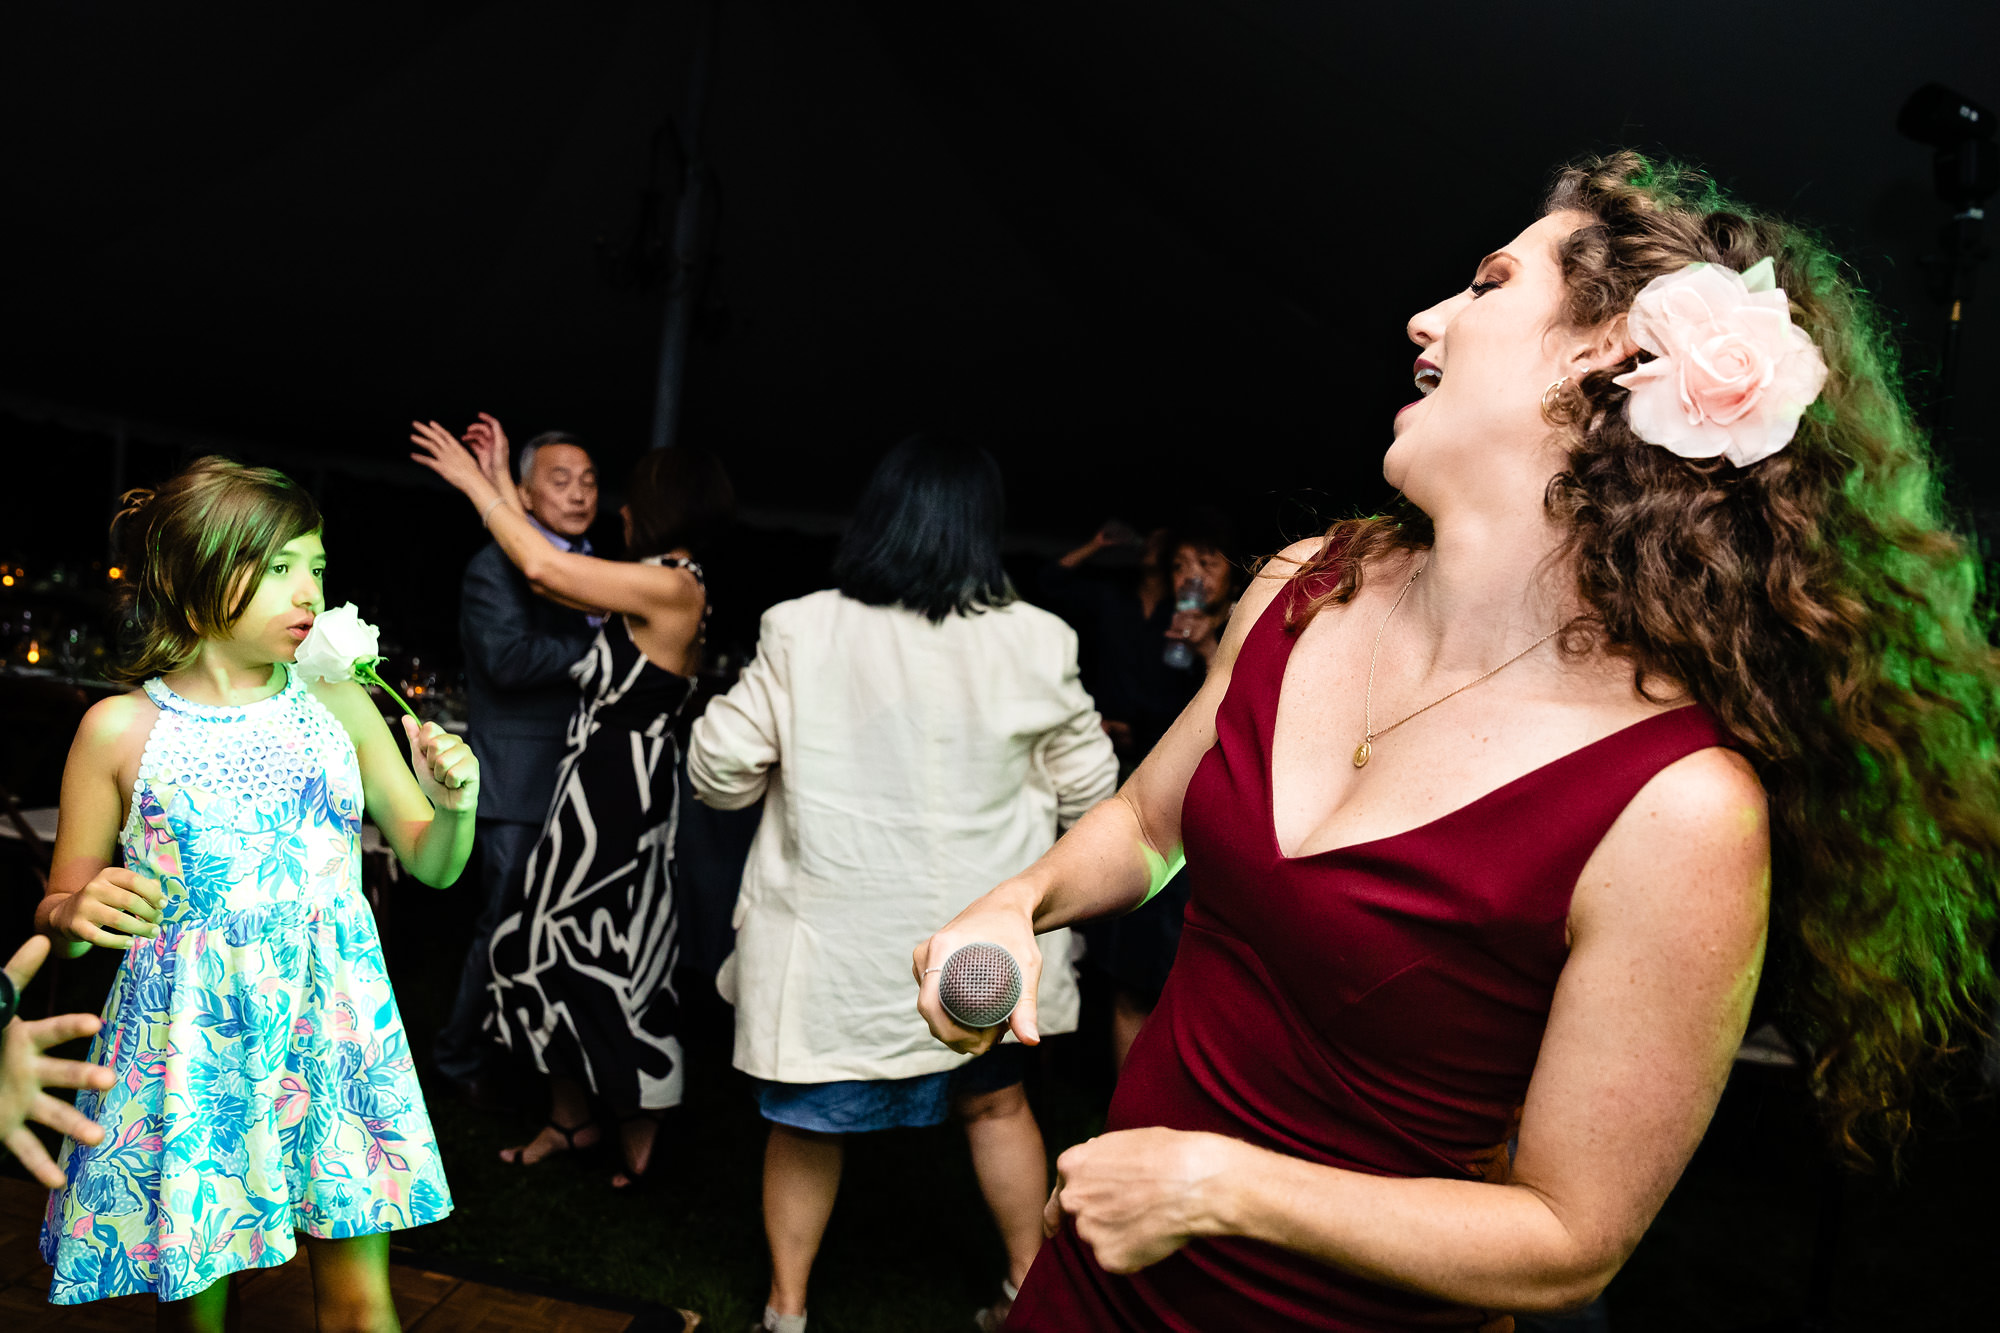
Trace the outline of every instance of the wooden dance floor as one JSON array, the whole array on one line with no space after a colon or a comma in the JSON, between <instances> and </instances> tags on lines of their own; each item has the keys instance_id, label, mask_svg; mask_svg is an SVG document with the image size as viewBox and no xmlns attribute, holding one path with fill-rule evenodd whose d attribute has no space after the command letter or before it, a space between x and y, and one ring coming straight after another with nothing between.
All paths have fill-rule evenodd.
<instances>
[{"instance_id":1,"label":"wooden dance floor","mask_svg":"<svg viewBox=\"0 0 2000 1333\"><path fill-rule=\"evenodd\" d=\"M514 1291L395 1263L390 1278L405 1333L624 1333L665 1328L668 1324L628 1313ZM46 1299L51 1270L41 1260L36 1243L46 1192L27 1181L0 1177L0 1330L69 1330L112 1333L152 1328L154 1300L145 1295L66 1307L49 1306ZM288 1264L236 1276L235 1300L240 1304L242 1333L300 1333L315 1326L307 1257L302 1252ZM698 1319L677 1317L671 1323L678 1329L693 1329Z\"/></svg>"}]
</instances>

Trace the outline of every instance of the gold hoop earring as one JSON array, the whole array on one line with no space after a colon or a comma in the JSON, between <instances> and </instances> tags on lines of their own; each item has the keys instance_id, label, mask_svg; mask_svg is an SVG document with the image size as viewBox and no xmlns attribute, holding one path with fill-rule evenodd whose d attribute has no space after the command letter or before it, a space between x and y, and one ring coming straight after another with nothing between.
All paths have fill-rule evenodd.
<instances>
[{"instance_id":1,"label":"gold hoop earring","mask_svg":"<svg viewBox=\"0 0 2000 1333\"><path fill-rule=\"evenodd\" d=\"M1554 412L1556 404L1560 403L1563 393L1568 382L1568 377L1563 377L1552 383L1545 389L1541 397L1541 406L1544 414L1548 415Z\"/></svg>"}]
</instances>

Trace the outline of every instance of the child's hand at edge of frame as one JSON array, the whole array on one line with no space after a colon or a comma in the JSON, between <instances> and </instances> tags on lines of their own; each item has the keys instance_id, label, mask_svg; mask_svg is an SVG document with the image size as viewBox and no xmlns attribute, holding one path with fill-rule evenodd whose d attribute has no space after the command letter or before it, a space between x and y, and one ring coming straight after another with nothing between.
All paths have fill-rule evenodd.
<instances>
[{"instance_id":1,"label":"child's hand at edge of frame","mask_svg":"<svg viewBox=\"0 0 2000 1333\"><path fill-rule=\"evenodd\" d=\"M47 1056L46 1051L65 1042L94 1035L102 1024L96 1015L73 1013L32 1021L15 1018L0 1031L0 1141L43 1186L59 1189L67 1180L26 1122L38 1122L85 1145L101 1144L105 1132L68 1102L45 1091L49 1087L106 1091L114 1081L113 1071L105 1066ZM37 935L24 944L4 966L17 992L25 988L49 953L47 937Z\"/></svg>"}]
</instances>

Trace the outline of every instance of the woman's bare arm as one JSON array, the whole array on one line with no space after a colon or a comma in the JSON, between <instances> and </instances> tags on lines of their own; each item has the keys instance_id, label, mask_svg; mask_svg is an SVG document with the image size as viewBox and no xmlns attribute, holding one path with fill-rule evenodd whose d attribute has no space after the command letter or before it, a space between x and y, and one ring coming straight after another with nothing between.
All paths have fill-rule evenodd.
<instances>
[{"instance_id":1,"label":"woman's bare arm","mask_svg":"<svg viewBox=\"0 0 2000 1333\"><path fill-rule=\"evenodd\" d=\"M628 561L609 560L559 549L549 543L524 516L509 510L496 510L490 525L496 540L537 594L574 608L626 615L643 624L669 617L698 619L704 603L701 585L687 569Z\"/></svg>"},{"instance_id":2,"label":"woman's bare arm","mask_svg":"<svg viewBox=\"0 0 2000 1333\"><path fill-rule=\"evenodd\" d=\"M628 615L642 622L673 616L699 617L704 603L700 585L686 570L632 562L607 560L555 548L528 518L504 473L493 475L494 453L470 450L435 422L413 424L414 459L460 491L479 510L497 544L539 594L575 608Z\"/></svg>"},{"instance_id":3,"label":"woman's bare arm","mask_svg":"<svg viewBox=\"0 0 2000 1333\"><path fill-rule=\"evenodd\" d=\"M1179 855L1182 800L1193 772L1216 738L1215 718L1244 638L1299 565L1320 551L1320 539L1295 544L1269 562L1244 595L1198 693L1125 785L1111 798L1090 809L1035 865L989 892L914 951L913 972L920 986L919 1009L940 1041L961 1051L983 1051L999 1038L1000 1029L968 1030L955 1024L937 1001L936 968L959 945L984 939L1007 947L1024 966L1023 1000L1009 1024L1023 1042L1038 1041L1033 1000L1042 960L1032 936L1080 921L1130 910L1144 899L1161 863Z\"/></svg>"}]
</instances>

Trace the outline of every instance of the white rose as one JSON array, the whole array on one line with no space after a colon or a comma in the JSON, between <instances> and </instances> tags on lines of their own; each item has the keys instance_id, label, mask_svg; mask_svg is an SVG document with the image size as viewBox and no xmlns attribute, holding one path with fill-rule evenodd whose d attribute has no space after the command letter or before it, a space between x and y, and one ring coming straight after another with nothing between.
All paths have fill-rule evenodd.
<instances>
[{"instance_id":1,"label":"white rose","mask_svg":"<svg viewBox=\"0 0 2000 1333\"><path fill-rule=\"evenodd\" d=\"M379 632L375 627L362 620L354 604L348 603L316 614L311 630L296 651L294 662L299 673L308 679L342 682L354 679L357 659L371 664L379 658Z\"/></svg>"}]
</instances>

